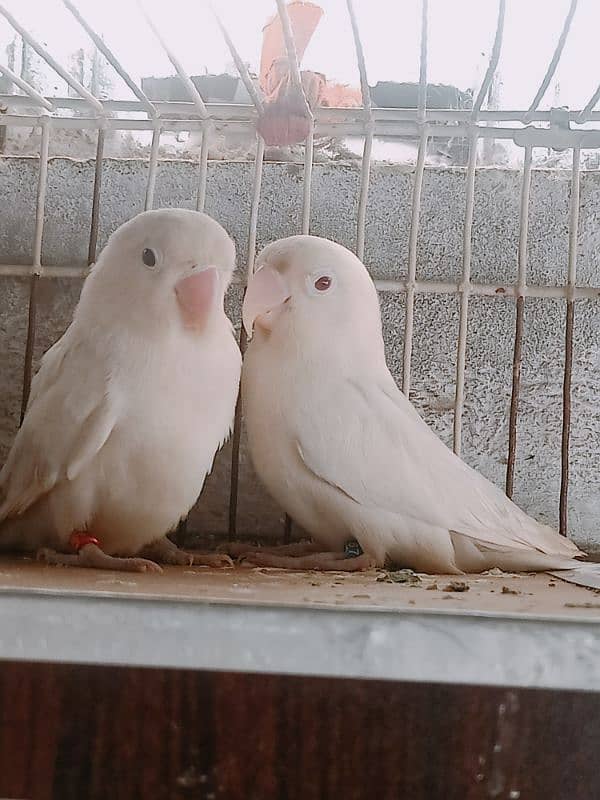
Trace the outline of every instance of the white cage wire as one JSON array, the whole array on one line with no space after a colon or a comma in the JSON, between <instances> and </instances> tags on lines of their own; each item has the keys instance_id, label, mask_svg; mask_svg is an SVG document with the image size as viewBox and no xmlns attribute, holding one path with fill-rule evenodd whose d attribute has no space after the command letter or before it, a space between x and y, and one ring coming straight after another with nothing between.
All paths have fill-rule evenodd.
<instances>
[{"instance_id":1,"label":"white cage wire","mask_svg":"<svg viewBox=\"0 0 600 800\"><path fill-rule=\"evenodd\" d=\"M557 69L577 7L577 0L570 3L555 50L530 106L523 110L488 110L483 108L500 60L507 0L499 0L493 46L485 73L470 109L430 109L426 106L428 73L428 0L422 0L418 108L377 108L372 104L360 30L352 1L346 3L353 36L363 101L362 109L310 108L303 94L310 126L304 149L302 209L298 230L307 234L311 229L311 193L315 134L361 135L363 144L356 228L356 254L363 259L374 137L388 135L418 140L418 151L413 176L406 279L376 280L378 290L405 294L402 389L410 396L414 330L415 297L420 294L456 295L459 302L459 323L456 352L453 440L454 452L461 453L470 297L477 296L514 298L516 309L505 487L509 497L513 494L518 430L525 305L528 297L566 300L562 412L560 507L560 531L568 534L569 449L575 306L579 299L600 301L600 285L577 285L577 253L581 150L600 147L600 111L593 110L600 98L600 84L582 110L539 110L539 105ZM65 69L2 5L0 12L14 30L68 85L76 97L45 97L2 63L0 70L22 93L0 95L5 111L0 116L0 127L37 127L41 133L34 237L30 268L17 264L0 264L0 276L26 276L30 278L27 334L22 391L22 414L26 406L31 384L40 277L80 277L86 271L73 265L43 266L42 255L50 137L60 128L96 131L95 170L88 247L88 266L96 260L106 132L113 131L148 131L151 135L144 209L153 208L161 137L166 132L198 132L201 141L195 205L199 211L205 208L210 140L216 122L233 130L254 128L264 101L217 12L213 12L253 105L207 104L147 13L146 19L189 95L188 102L154 101L138 86L103 39L70 0L62 1L136 98L132 100L99 100ZM482 283L471 280L473 228L478 142L499 139L509 140L524 150L521 182L517 282ZM449 139L460 136L468 141L461 275L459 281L419 280L417 258L422 191L428 142L432 136ZM527 248L533 148L571 149L569 240L566 282L552 287L528 282ZM257 134L247 239L248 250L247 275L253 272L265 147L263 139ZM237 532L241 406L238 401L234 428L229 511L229 536ZM300 69L286 3L277 1L294 86L302 92ZM242 329L240 347L246 346Z\"/></svg>"}]
</instances>

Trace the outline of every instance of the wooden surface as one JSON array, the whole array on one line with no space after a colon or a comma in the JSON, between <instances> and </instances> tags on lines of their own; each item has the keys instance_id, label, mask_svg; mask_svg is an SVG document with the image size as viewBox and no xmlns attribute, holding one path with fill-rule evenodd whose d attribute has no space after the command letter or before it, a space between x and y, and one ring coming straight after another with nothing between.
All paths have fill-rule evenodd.
<instances>
[{"instance_id":1,"label":"wooden surface","mask_svg":"<svg viewBox=\"0 0 600 800\"><path fill-rule=\"evenodd\" d=\"M600 796L600 773L596 764L600 739L600 695L525 691L298 678L0 662L0 797L69 800L178 800L186 798L240 800L452 800L592 800Z\"/></svg>"}]
</instances>

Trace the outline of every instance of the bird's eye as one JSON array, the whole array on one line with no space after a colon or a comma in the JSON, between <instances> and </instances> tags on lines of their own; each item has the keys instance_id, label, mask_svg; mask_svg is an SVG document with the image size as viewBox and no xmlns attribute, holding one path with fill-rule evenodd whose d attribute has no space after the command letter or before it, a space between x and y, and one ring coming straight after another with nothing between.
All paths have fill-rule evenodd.
<instances>
[{"instance_id":1,"label":"bird's eye","mask_svg":"<svg viewBox=\"0 0 600 800\"><path fill-rule=\"evenodd\" d=\"M328 275L323 275L314 282L314 286L317 290L322 292L327 291L331 287L332 281L331 277L327 276Z\"/></svg>"},{"instance_id":2,"label":"bird's eye","mask_svg":"<svg viewBox=\"0 0 600 800\"><path fill-rule=\"evenodd\" d=\"M142 253L142 259L144 264L149 267L154 267L156 264L156 256L153 250L149 248L145 248Z\"/></svg>"}]
</instances>

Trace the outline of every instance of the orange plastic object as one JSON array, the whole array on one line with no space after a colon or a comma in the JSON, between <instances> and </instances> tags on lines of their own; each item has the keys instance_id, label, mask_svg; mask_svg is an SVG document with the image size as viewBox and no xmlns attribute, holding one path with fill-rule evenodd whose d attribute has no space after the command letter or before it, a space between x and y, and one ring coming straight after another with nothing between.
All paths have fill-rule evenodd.
<instances>
[{"instance_id":1,"label":"orange plastic object","mask_svg":"<svg viewBox=\"0 0 600 800\"><path fill-rule=\"evenodd\" d=\"M310 117L306 109L303 94L292 84L288 59L280 17L276 14L263 29L263 44L260 67L260 85L266 97L264 107L257 124L257 129L267 145L286 146L305 141L310 131ZM324 75L313 71L301 71L303 92L311 109L318 105L344 107L361 107L361 91L341 84L328 84ZM300 62L324 12L322 8L311 2L293 0L287 7L295 43L297 57Z\"/></svg>"},{"instance_id":2,"label":"orange plastic object","mask_svg":"<svg viewBox=\"0 0 600 800\"><path fill-rule=\"evenodd\" d=\"M259 79L261 88L268 98L281 82L281 73L269 77L270 70L276 62L287 57L281 21L278 14L269 20L263 29L263 43L261 55ZM322 8L314 3L301 0L292 0L287 7L295 43L299 63L300 62L324 12Z\"/></svg>"},{"instance_id":3,"label":"orange plastic object","mask_svg":"<svg viewBox=\"0 0 600 800\"><path fill-rule=\"evenodd\" d=\"M349 108L362 107L362 94L360 89L351 87L343 84L325 82L325 83L320 95L320 105L328 107Z\"/></svg>"}]
</instances>

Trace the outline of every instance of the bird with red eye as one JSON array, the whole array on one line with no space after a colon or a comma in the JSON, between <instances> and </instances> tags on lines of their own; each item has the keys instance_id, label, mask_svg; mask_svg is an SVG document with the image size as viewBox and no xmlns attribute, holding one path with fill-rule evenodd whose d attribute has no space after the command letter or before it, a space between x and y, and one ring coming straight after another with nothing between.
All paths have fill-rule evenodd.
<instances>
[{"instance_id":1,"label":"bird with red eye","mask_svg":"<svg viewBox=\"0 0 600 800\"><path fill-rule=\"evenodd\" d=\"M332 283L332 277L324 275L316 279L314 283L315 289L322 292L327 291L331 287Z\"/></svg>"}]
</instances>

